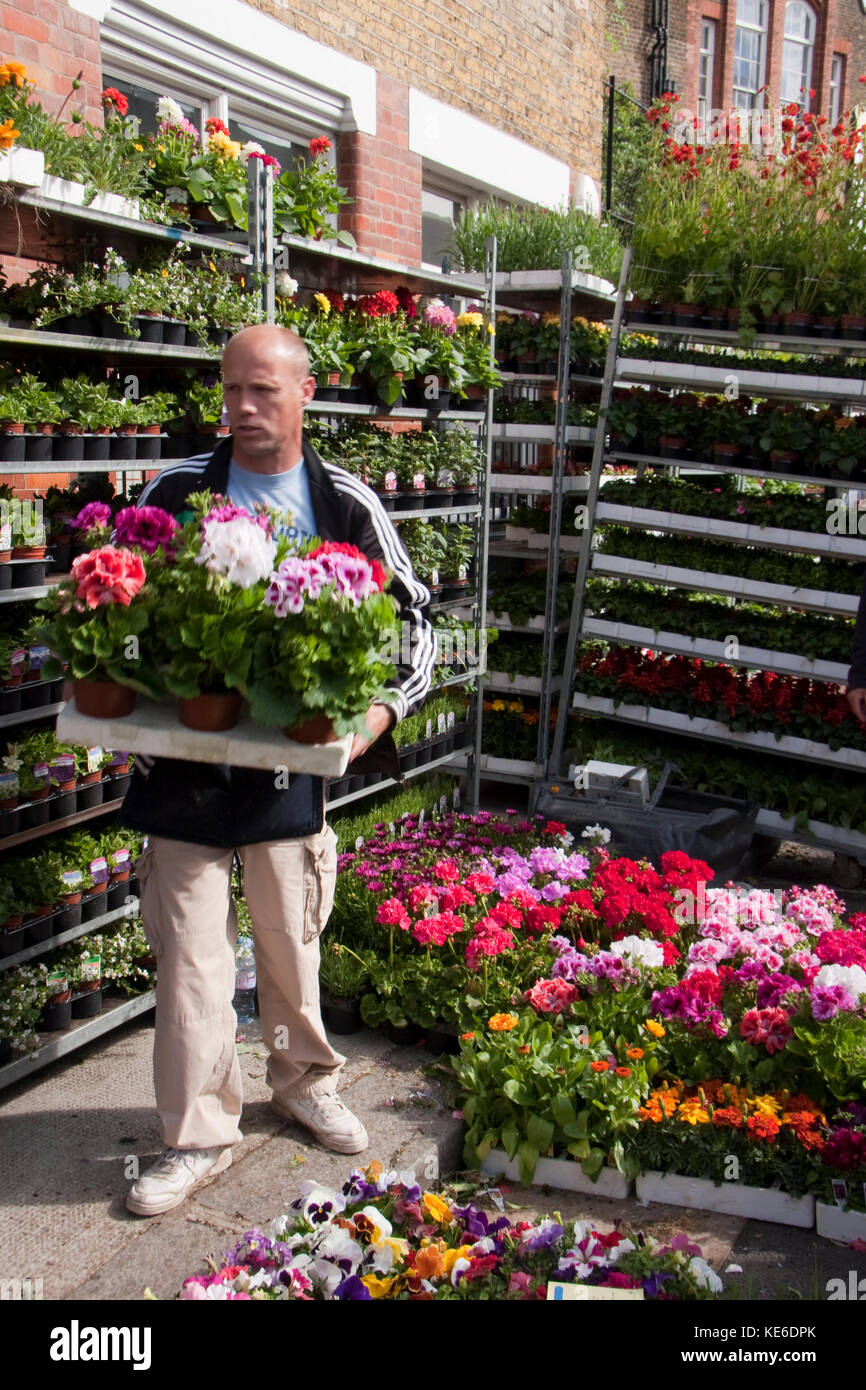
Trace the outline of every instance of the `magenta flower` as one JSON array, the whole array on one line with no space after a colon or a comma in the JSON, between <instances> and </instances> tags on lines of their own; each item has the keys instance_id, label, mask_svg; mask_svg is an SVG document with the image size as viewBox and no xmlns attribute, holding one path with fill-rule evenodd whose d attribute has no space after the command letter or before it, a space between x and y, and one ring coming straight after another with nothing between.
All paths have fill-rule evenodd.
<instances>
[{"instance_id":1,"label":"magenta flower","mask_svg":"<svg viewBox=\"0 0 866 1390\"><path fill-rule=\"evenodd\" d=\"M95 501L85 505L71 523L74 529L87 530L94 528L105 528L109 526L112 514L110 505L103 502Z\"/></svg>"},{"instance_id":2,"label":"magenta flower","mask_svg":"<svg viewBox=\"0 0 866 1390\"><path fill-rule=\"evenodd\" d=\"M181 528L174 517L160 507L126 507L117 514L115 521L115 541L118 546L137 548L152 556L161 546L167 556L172 554L172 539Z\"/></svg>"},{"instance_id":3,"label":"magenta flower","mask_svg":"<svg viewBox=\"0 0 866 1390\"><path fill-rule=\"evenodd\" d=\"M265 595L265 602L272 607L277 617L284 618L290 613L297 614L303 610L306 598L317 599L328 579L319 561L289 556L279 566Z\"/></svg>"}]
</instances>

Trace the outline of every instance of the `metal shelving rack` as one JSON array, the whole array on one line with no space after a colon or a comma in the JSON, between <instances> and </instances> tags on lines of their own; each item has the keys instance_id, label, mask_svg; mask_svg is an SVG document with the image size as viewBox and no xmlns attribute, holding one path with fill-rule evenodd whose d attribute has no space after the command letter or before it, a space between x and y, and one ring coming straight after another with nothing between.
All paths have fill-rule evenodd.
<instances>
[{"instance_id":1,"label":"metal shelving rack","mask_svg":"<svg viewBox=\"0 0 866 1390\"><path fill-rule=\"evenodd\" d=\"M587 523L582 537L565 660L570 695L579 644L586 640L610 641L737 666L845 684L848 667L837 661L807 661L798 654L741 645L736 656L727 655L724 644L674 631L668 632L587 616L586 588L590 573L619 578L632 576L640 581L849 619L857 613L856 596L768 583L710 571L691 571L593 553L596 526L613 524L832 559L865 560L866 548L861 538L801 532L599 502L599 485L605 462L629 463L640 475L647 466L674 474L690 471L771 478L824 487L826 495L850 490L851 482L824 474L763 469L750 464L667 458L633 448L609 452L603 427L598 429L586 498ZM839 767L855 774L866 766L864 753L791 736L776 740L772 733L735 733L725 723L578 692L561 703L547 776L555 779L565 776L565 741L571 709L608 716L636 728L697 738L730 749L798 759L803 767ZM732 367L664 361L629 358L619 353L631 256L630 248L624 256L602 390L601 413L610 405L614 385L657 386L722 393ZM863 406L866 380L771 370L765 371L736 369L739 387L753 396ZM757 832L834 850L837 881L849 887L857 885L866 866L866 835L813 821L806 829L766 807L759 810ZM822 355L866 355L866 345L854 341L758 334L752 346ZM700 344L741 347L735 332L629 322L629 331Z\"/></svg>"}]
</instances>

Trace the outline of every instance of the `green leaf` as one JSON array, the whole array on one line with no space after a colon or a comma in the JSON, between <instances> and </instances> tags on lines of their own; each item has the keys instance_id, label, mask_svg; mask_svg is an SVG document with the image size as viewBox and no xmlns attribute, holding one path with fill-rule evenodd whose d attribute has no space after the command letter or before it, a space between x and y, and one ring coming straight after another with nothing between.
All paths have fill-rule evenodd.
<instances>
[{"instance_id":1,"label":"green leaf","mask_svg":"<svg viewBox=\"0 0 866 1390\"><path fill-rule=\"evenodd\" d=\"M519 1130L514 1126L507 1126L502 1128L501 1133L501 1139L503 1147L509 1159L513 1160L517 1151L519 1140ZM467 1108L464 1103L464 1115Z\"/></svg>"},{"instance_id":2,"label":"green leaf","mask_svg":"<svg viewBox=\"0 0 866 1390\"><path fill-rule=\"evenodd\" d=\"M559 1093L552 1098L551 1109L556 1124L563 1127L574 1121L576 1112L572 1101L569 1096Z\"/></svg>"},{"instance_id":3,"label":"green leaf","mask_svg":"<svg viewBox=\"0 0 866 1390\"><path fill-rule=\"evenodd\" d=\"M539 1152L530 1142L524 1141L518 1147L518 1159L520 1178L521 1183L526 1186L531 1185L539 1157Z\"/></svg>"},{"instance_id":4,"label":"green leaf","mask_svg":"<svg viewBox=\"0 0 866 1390\"><path fill-rule=\"evenodd\" d=\"M519 1105L531 1105L534 1099L533 1093L525 1086L520 1082L515 1079L508 1079L502 1088L505 1095Z\"/></svg>"},{"instance_id":5,"label":"green leaf","mask_svg":"<svg viewBox=\"0 0 866 1390\"><path fill-rule=\"evenodd\" d=\"M549 1148L552 1142L555 1128L552 1122L537 1114L532 1114L529 1119L527 1126L527 1136L529 1141L542 1153Z\"/></svg>"}]
</instances>

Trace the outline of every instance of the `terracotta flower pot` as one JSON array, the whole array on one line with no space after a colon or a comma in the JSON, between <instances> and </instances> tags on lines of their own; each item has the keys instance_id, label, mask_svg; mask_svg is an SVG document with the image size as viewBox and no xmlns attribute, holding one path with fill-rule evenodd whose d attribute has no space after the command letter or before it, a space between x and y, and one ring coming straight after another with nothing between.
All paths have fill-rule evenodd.
<instances>
[{"instance_id":1,"label":"terracotta flower pot","mask_svg":"<svg viewBox=\"0 0 866 1390\"><path fill-rule=\"evenodd\" d=\"M46 545L21 545L13 547L11 554L13 559L29 559L38 560L44 558L46 550Z\"/></svg>"},{"instance_id":2,"label":"terracotta flower pot","mask_svg":"<svg viewBox=\"0 0 866 1390\"><path fill-rule=\"evenodd\" d=\"M112 681L74 680L74 697L77 710L82 714L97 718L118 718L127 716L133 711L136 701L136 692L131 688Z\"/></svg>"},{"instance_id":3,"label":"terracotta flower pot","mask_svg":"<svg viewBox=\"0 0 866 1390\"><path fill-rule=\"evenodd\" d=\"M319 744L332 742L337 740L339 736L335 731L331 719L323 715L318 715L288 729L284 730L286 737L304 744Z\"/></svg>"},{"instance_id":4,"label":"terracotta flower pot","mask_svg":"<svg viewBox=\"0 0 866 1390\"><path fill-rule=\"evenodd\" d=\"M178 699L178 719L186 727L197 730L214 732L228 730L237 724L242 702L242 696L236 692L224 692L213 694L204 694L188 699Z\"/></svg>"}]
</instances>

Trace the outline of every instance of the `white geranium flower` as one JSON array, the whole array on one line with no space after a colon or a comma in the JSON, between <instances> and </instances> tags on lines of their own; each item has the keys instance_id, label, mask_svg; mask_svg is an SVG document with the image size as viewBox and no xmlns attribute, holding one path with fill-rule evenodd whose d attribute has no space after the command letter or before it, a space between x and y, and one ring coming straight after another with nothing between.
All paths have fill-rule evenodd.
<instances>
[{"instance_id":1,"label":"white geranium flower","mask_svg":"<svg viewBox=\"0 0 866 1390\"><path fill-rule=\"evenodd\" d=\"M723 1283L721 1279L704 1259L699 1257L693 1257L690 1261L686 1271L687 1275L691 1276L700 1288L705 1288L714 1293L723 1291Z\"/></svg>"},{"instance_id":2,"label":"white geranium flower","mask_svg":"<svg viewBox=\"0 0 866 1390\"><path fill-rule=\"evenodd\" d=\"M286 271L278 271L275 277L275 293L280 298L291 298L297 293L299 286L299 282Z\"/></svg>"},{"instance_id":3,"label":"white geranium flower","mask_svg":"<svg viewBox=\"0 0 866 1390\"><path fill-rule=\"evenodd\" d=\"M581 837L587 839L592 839L594 843L601 845L607 844L611 838L611 830L598 824L594 825L585 827Z\"/></svg>"},{"instance_id":4,"label":"white geranium flower","mask_svg":"<svg viewBox=\"0 0 866 1390\"><path fill-rule=\"evenodd\" d=\"M258 581L267 578L273 569L277 548L276 544L257 523L242 516L232 520L223 522L212 520L204 523L204 539L201 551L196 558L196 563L205 565L209 571L246 590Z\"/></svg>"},{"instance_id":5,"label":"white geranium flower","mask_svg":"<svg viewBox=\"0 0 866 1390\"><path fill-rule=\"evenodd\" d=\"M179 123L185 118L181 107L175 100L167 96L162 96L158 99L157 106L157 116L160 121L166 120L172 123Z\"/></svg>"},{"instance_id":6,"label":"white geranium flower","mask_svg":"<svg viewBox=\"0 0 866 1390\"><path fill-rule=\"evenodd\" d=\"M655 942L632 935L611 943L609 952L614 955L649 968L658 968L664 965L664 952L662 946Z\"/></svg>"},{"instance_id":7,"label":"white geranium flower","mask_svg":"<svg viewBox=\"0 0 866 1390\"><path fill-rule=\"evenodd\" d=\"M241 146L239 157L245 164L251 154L265 154L266 152L263 146L254 141L248 141Z\"/></svg>"},{"instance_id":8,"label":"white geranium flower","mask_svg":"<svg viewBox=\"0 0 866 1390\"><path fill-rule=\"evenodd\" d=\"M837 964L825 964L819 971L813 984L822 987L841 986L856 998L866 993L866 972L859 965L845 966Z\"/></svg>"}]
</instances>

